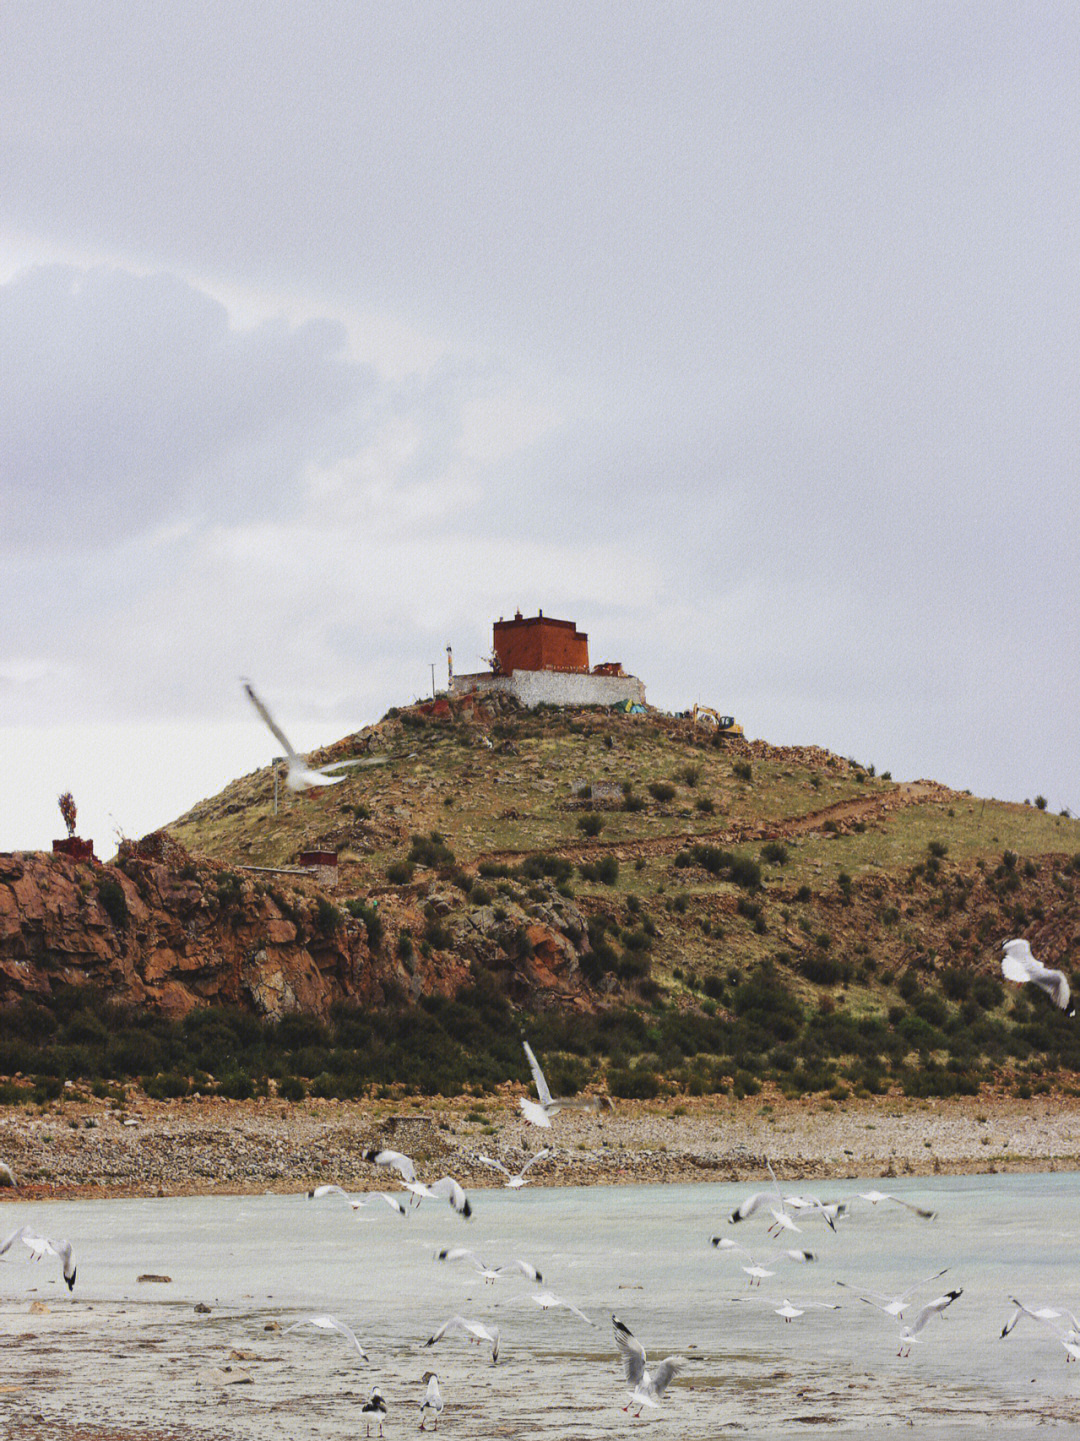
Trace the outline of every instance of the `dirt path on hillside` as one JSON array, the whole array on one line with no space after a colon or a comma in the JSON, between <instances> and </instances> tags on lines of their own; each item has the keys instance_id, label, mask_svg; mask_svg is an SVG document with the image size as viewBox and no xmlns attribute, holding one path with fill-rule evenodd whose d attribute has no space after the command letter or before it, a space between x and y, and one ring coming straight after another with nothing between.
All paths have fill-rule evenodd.
<instances>
[{"instance_id":1,"label":"dirt path on hillside","mask_svg":"<svg viewBox=\"0 0 1080 1441\"><path fill-rule=\"evenodd\" d=\"M900 784L890 791L836 802L817 811L758 824L735 824L720 830L698 832L680 831L640 840L594 840L549 848L545 853L572 861L590 860L609 853L621 860L675 854L689 844L706 844L724 847L751 842L764 842L823 832L834 825L840 833L848 833L858 821L865 824L912 805L934 800L945 800L955 795L949 788L931 780L919 780ZM535 852L529 850L482 851L476 858L476 863L511 864Z\"/></svg>"}]
</instances>

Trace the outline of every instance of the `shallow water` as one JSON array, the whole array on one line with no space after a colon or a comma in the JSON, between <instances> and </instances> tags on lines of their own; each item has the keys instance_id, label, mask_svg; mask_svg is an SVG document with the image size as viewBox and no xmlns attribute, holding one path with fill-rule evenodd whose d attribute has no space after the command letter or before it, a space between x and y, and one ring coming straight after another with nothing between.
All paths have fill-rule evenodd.
<instances>
[{"instance_id":1,"label":"shallow water","mask_svg":"<svg viewBox=\"0 0 1080 1441\"><path fill-rule=\"evenodd\" d=\"M333 1438L363 1435L359 1406L377 1380L390 1408L387 1435L416 1429L424 1369L437 1369L446 1401L439 1432L474 1437L595 1438L647 1425L656 1437L853 1435L915 1425L917 1435L944 1438L994 1430L1073 1429L1080 1420L1080 1365L1068 1365L1052 1331L1025 1320L1007 1340L999 1334L1014 1294L1029 1304L1063 1303L1080 1311L1078 1176L1042 1174L896 1180L892 1190L940 1211L930 1224L895 1206L863 1207L834 1234L813 1217L789 1243L813 1246L816 1264L777 1263L775 1277L751 1289L736 1257L710 1247L710 1234L728 1234L762 1257L772 1250L759 1215L733 1228L725 1218L752 1187L724 1185L478 1191L471 1223L429 1200L404 1222L378 1200L354 1215L342 1200L281 1196L7 1204L0 1211L0 1233L26 1222L48 1235L72 1239L79 1265L75 1294L69 1297L53 1257L34 1264L12 1250L0 1265L0 1422L56 1417L135 1429L182 1423L194 1434L257 1441L272 1437ZM656 1410L633 1422L621 1409L627 1398L609 1324L614 1310L656 1359L678 1351L689 1363ZM919 1290L912 1310L944 1289L964 1288L944 1318L931 1320L908 1361L897 1357L899 1325L835 1282L892 1293L947 1265L949 1274ZM534 1287L515 1275L488 1287L467 1265L433 1262L438 1247L469 1244L491 1263L523 1256L541 1268L546 1285L593 1317L595 1330L561 1308L542 1312L527 1298ZM500 1364L458 1335L426 1348L431 1331L455 1312L501 1327ZM305 1329L286 1336L265 1326L329 1311L354 1328L371 1356L364 1364L340 1336ZM812 1311L788 1325L772 1311L785 1298L840 1302L840 1311ZM169 1285L138 1283L141 1273L167 1274ZM847 1182L820 1188L831 1197L858 1189Z\"/></svg>"}]
</instances>

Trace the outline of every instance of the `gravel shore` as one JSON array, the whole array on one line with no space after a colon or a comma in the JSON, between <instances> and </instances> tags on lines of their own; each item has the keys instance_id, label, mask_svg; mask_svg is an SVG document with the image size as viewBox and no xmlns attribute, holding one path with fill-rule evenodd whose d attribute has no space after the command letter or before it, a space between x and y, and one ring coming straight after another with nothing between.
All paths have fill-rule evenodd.
<instances>
[{"instance_id":1,"label":"gravel shore","mask_svg":"<svg viewBox=\"0 0 1080 1441\"><path fill-rule=\"evenodd\" d=\"M787 1179L1080 1169L1080 1107L1073 1099L1050 1096L912 1100L900 1097L792 1102L763 1094L750 1098L621 1104L615 1116L560 1113L549 1131L522 1122L513 1096L476 1101L423 1098L373 1103L189 1100L174 1102L138 1101L120 1109L74 1102L44 1114L14 1107L0 1112L0 1157L14 1169L21 1191L0 1190L0 1199L93 1196L106 1197L291 1191L329 1180L361 1190L387 1185L387 1177L359 1159L363 1148L374 1143L405 1151L416 1159L422 1176L453 1173L469 1186L500 1185L502 1177L477 1159L482 1154L501 1160L513 1170L546 1145L553 1152L530 1170L530 1180L546 1185L749 1180L762 1176L766 1155Z\"/></svg>"}]
</instances>

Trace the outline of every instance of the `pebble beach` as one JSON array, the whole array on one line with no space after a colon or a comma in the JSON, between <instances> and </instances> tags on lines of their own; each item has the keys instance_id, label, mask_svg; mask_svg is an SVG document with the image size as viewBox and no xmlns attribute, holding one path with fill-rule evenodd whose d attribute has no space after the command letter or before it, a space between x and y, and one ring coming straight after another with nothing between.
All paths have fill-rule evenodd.
<instances>
[{"instance_id":1,"label":"pebble beach","mask_svg":"<svg viewBox=\"0 0 1080 1441\"><path fill-rule=\"evenodd\" d=\"M373 1143L407 1151L435 1174L454 1173L469 1187L500 1185L502 1177L477 1159L487 1154L514 1169L546 1145L553 1153L533 1167L529 1177L546 1186L750 1180L763 1176L765 1157L788 1179L1080 1170L1080 1108L1070 1097L1040 1096L1024 1101L1010 1095L928 1101L889 1096L835 1102L784 1100L764 1092L758 1096L670 1102L622 1102L614 1115L561 1114L550 1131L523 1123L512 1096L482 1103L426 1098L371 1103L192 1100L168 1102L138 1101L122 1109L78 1102L45 1114L12 1108L0 1113L0 1154L20 1180L20 1193L0 1189L0 1199L220 1194L289 1191L330 1179L358 1190L381 1187L386 1180L359 1159L362 1148Z\"/></svg>"}]
</instances>

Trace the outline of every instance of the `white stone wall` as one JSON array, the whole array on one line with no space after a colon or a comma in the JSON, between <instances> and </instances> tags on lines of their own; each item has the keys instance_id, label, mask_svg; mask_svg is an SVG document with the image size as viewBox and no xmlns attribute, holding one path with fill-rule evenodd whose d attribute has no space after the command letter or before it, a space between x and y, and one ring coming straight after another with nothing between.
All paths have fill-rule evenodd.
<instances>
[{"instance_id":1,"label":"white stone wall","mask_svg":"<svg viewBox=\"0 0 1080 1441\"><path fill-rule=\"evenodd\" d=\"M457 695L474 691L487 692L496 691L511 694L524 706L532 708L544 703L571 706L596 705L609 706L623 700L645 704L645 689L643 683L634 676L616 677L566 672L517 670L510 676L500 676L483 673L455 676L451 684L451 693Z\"/></svg>"}]
</instances>

